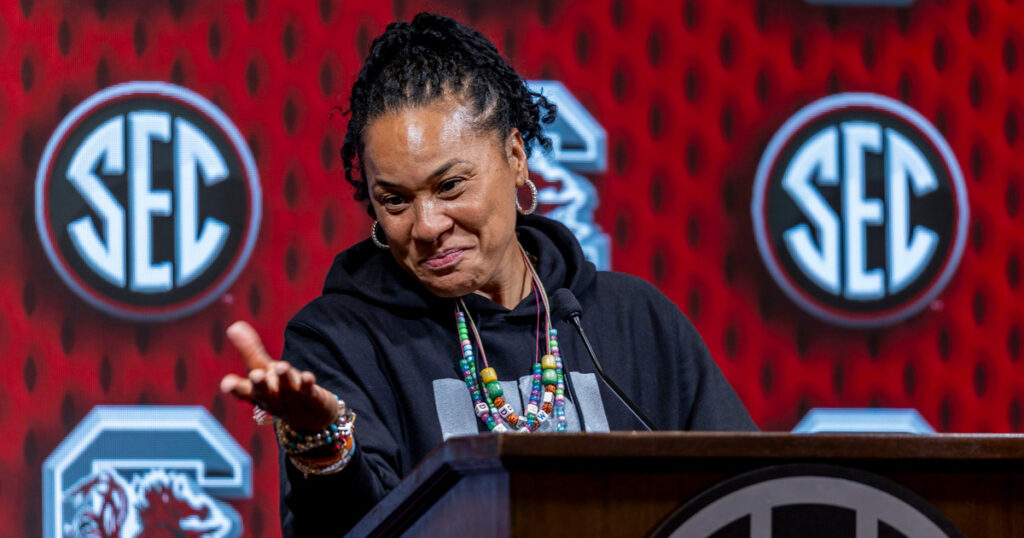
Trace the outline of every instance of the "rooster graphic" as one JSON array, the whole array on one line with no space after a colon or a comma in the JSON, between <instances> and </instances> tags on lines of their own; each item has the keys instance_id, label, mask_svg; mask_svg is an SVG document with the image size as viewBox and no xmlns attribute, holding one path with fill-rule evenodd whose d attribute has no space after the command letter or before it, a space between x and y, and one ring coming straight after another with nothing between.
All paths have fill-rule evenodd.
<instances>
[{"instance_id":1,"label":"rooster graphic","mask_svg":"<svg viewBox=\"0 0 1024 538\"><path fill-rule=\"evenodd\" d=\"M223 538L236 535L239 530L218 503L202 491L188 475L153 468L142 474L133 475L129 484L118 473L105 470L88 475L65 493L65 501L71 504L69 513L74 515L63 526L64 538Z\"/></svg>"}]
</instances>

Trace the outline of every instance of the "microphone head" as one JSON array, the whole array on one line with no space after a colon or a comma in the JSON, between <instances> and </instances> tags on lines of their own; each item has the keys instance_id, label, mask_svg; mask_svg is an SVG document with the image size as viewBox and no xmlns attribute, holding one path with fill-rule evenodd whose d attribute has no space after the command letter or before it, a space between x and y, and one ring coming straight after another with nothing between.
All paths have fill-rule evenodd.
<instances>
[{"instance_id":1,"label":"microphone head","mask_svg":"<svg viewBox=\"0 0 1024 538\"><path fill-rule=\"evenodd\" d=\"M550 297L556 316L560 317L567 320L575 317L579 317L582 313L582 308L572 291L566 288L560 288L553 293Z\"/></svg>"}]
</instances>

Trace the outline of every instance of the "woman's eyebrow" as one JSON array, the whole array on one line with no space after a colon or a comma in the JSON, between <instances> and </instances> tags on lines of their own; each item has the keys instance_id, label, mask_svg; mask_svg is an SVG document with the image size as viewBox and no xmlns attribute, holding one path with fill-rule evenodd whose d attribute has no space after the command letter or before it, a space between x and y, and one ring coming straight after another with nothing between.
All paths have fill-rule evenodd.
<instances>
[{"instance_id":1,"label":"woman's eyebrow","mask_svg":"<svg viewBox=\"0 0 1024 538\"><path fill-rule=\"evenodd\" d=\"M458 164L468 163L469 162L459 159L455 158L448 161L440 166L433 172L427 178L435 178L443 174L447 171L454 166Z\"/></svg>"},{"instance_id":2,"label":"woman's eyebrow","mask_svg":"<svg viewBox=\"0 0 1024 538\"><path fill-rule=\"evenodd\" d=\"M427 176L428 180L436 178L443 174L451 168L459 164L467 164L470 162L455 158L444 163L437 168ZM403 186L397 183L392 182L376 177L374 183L374 187L391 188L403 188Z\"/></svg>"}]
</instances>

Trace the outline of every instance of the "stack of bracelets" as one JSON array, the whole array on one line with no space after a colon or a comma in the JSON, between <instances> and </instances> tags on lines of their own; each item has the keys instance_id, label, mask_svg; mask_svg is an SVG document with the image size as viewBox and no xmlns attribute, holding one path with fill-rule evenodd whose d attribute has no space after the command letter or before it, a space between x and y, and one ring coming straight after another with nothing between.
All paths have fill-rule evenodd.
<instances>
[{"instance_id":1,"label":"stack of bracelets","mask_svg":"<svg viewBox=\"0 0 1024 538\"><path fill-rule=\"evenodd\" d=\"M321 475L334 473L343 469L352 457L354 444L353 431L355 415L336 394L338 404L338 417L332 424L318 432L305 432L297 431L284 421L276 418L273 421L278 442L288 455L294 466L306 475Z\"/></svg>"}]
</instances>

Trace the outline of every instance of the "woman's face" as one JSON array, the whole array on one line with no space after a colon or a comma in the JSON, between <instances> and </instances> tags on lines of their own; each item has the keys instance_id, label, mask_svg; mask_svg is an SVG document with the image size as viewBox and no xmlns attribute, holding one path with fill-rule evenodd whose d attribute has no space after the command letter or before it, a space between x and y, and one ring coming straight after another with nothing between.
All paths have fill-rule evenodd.
<instances>
[{"instance_id":1,"label":"woman's face","mask_svg":"<svg viewBox=\"0 0 1024 538\"><path fill-rule=\"evenodd\" d=\"M477 128L471 111L456 99L441 99L425 106L409 108L374 119L365 129L362 161L372 203L392 254L401 266L420 281L431 293L443 297L455 297L478 291L487 296L510 293L511 286L521 286L522 270L515 235L515 191L527 177L527 160L520 135L515 129L505 140L495 131Z\"/></svg>"}]
</instances>

